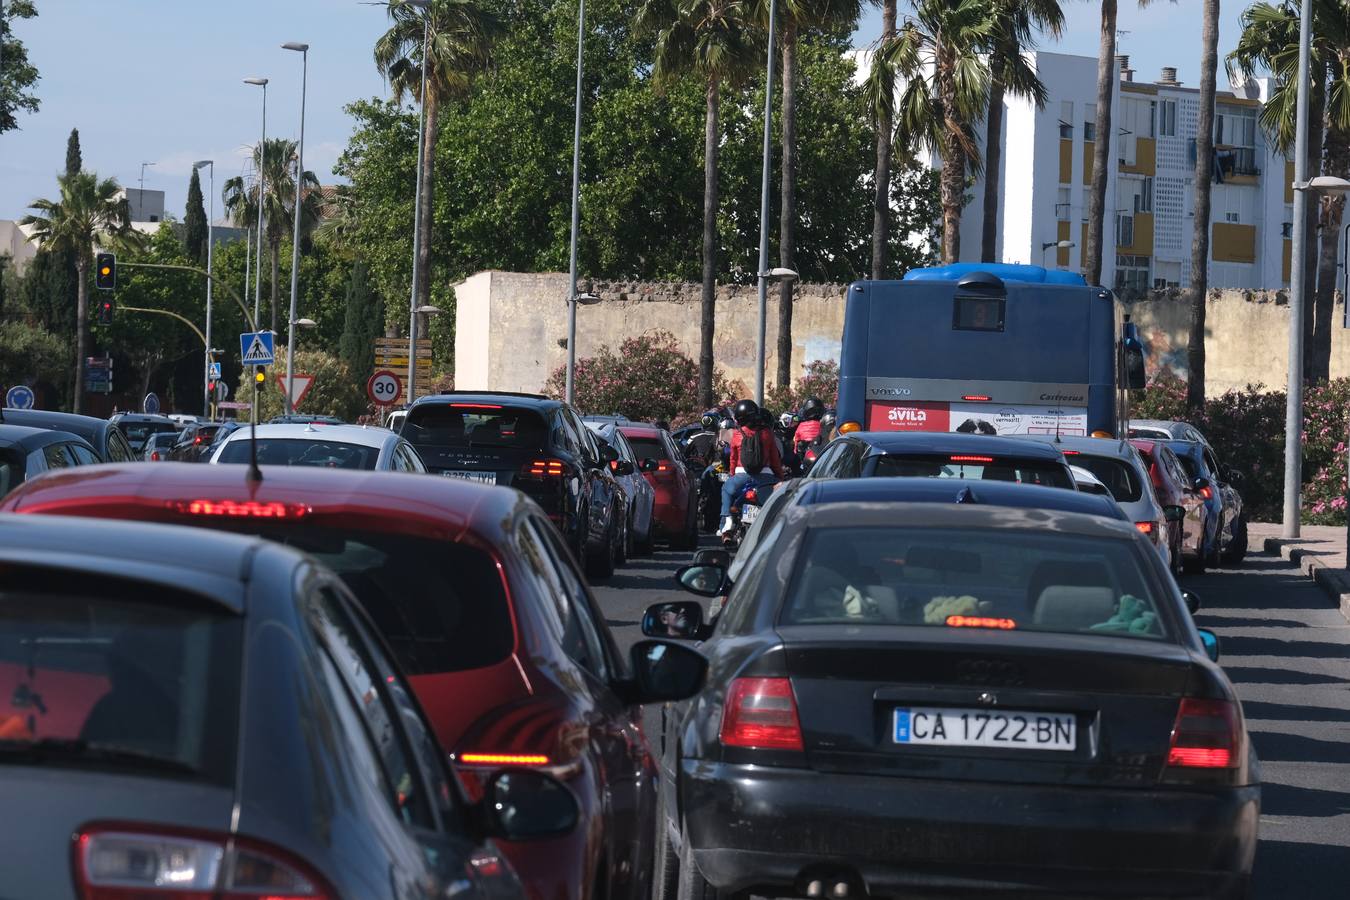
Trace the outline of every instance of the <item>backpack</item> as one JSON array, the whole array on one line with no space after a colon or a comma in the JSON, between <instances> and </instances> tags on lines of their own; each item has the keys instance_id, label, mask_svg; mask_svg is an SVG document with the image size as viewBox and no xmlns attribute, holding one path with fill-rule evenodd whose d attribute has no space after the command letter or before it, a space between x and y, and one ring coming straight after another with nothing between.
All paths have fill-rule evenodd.
<instances>
[{"instance_id":1,"label":"backpack","mask_svg":"<svg viewBox=\"0 0 1350 900\"><path fill-rule=\"evenodd\" d=\"M756 430L748 433L742 430L740 450L740 464L749 473L759 473L765 465L764 452L762 445L761 431Z\"/></svg>"}]
</instances>

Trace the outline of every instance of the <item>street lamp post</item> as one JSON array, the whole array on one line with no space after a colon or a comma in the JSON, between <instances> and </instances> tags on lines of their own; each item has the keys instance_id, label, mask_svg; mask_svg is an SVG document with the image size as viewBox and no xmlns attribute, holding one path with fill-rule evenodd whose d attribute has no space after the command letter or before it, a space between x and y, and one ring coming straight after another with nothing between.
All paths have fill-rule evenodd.
<instances>
[{"instance_id":1,"label":"street lamp post","mask_svg":"<svg viewBox=\"0 0 1350 900\"><path fill-rule=\"evenodd\" d=\"M569 404L574 403L574 381L576 350L576 329L578 297L577 288L577 272L579 213L579 148L581 125L583 78L583 57L585 26L585 0L578 0L578 30L574 119L574 147L572 173L571 216L567 357L565 380L565 401Z\"/></svg>"},{"instance_id":2,"label":"street lamp post","mask_svg":"<svg viewBox=\"0 0 1350 900\"><path fill-rule=\"evenodd\" d=\"M265 174L266 108L266 99L268 79L264 77L252 77L244 79L244 83L262 87L262 128L261 139L258 150L257 169L258 184L257 201L258 208L257 223L257 252L255 278L255 290L253 316L254 322L258 321L260 306L264 216Z\"/></svg>"},{"instance_id":3,"label":"street lamp post","mask_svg":"<svg viewBox=\"0 0 1350 900\"><path fill-rule=\"evenodd\" d=\"M1076 246L1075 242L1067 240L1057 240L1042 243L1042 268L1046 263L1046 254L1049 248L1065 249L1069 249Z\"/></svg>"},{"instance_id":4,"label":"street lamp post","mask_svg":"<svg viewBox=\"0 0 1350 900\"><path fill-rule=\"evenodd\" d=\"M763 126L760 243L757 271L758 291L758 318L756 352L756 402L762 407L765 393L765 368L767 313L768 253L768 226L771 152L771 120L774 77L776 14L776 0L769 0L768 38Z\"/></svg>"},{"instance_id":5,"label":"street lamp post","mask_svg":"<svg viewBox=\"0 0 1350 900\"><path fill-rule=\"evenodd\" d=\"M1303 331L1306 224L1306 190L1296 190L1293 204L1292 255L1289 323L1283 521L1282 534L1286 540L1300 537L1301 465L1303 422ZM1308 99L1312 3L1301 3L1296 105L1294 179L1295 187L1305 185L1307 168Z\"/></svg>"},{"instance_id":6,"label":"street lamp post","mask_svg":"<svg viewBox=\"0 0 1350 900\"><path fill-rule=\"evenodd\" d=\"M308 43L289 42L280 46L284 49L302 53L302 92L300 116L300 129L296 162L296 187L293 211L293 243L292 254L286 373L286 407L288 412L293 412L292 406L295 339L297 308L300 238L302 214L302 198L304 167L303 163L306 95L307 87L307 61Z\"/></svg>"},{"instance_id":7,"label":"street lamp post","mask_svg":"<svg viewBox=\"0 0 1350 900\"><path fill-rule=\"evenodd\" d=\"M409 346L406 398L409 406L415 397L418 327L418 282L420 270L421 202L423 187L425 155L428 151L426 137L426 98L428 75L430 0L403 0L404 4L423 11L423 23L421 82L419 100L420 109L414 214L412 277L410 297Z\"/></svg>"},{"instance_id":8,"label":"street lamp post","mask_svg":"<svg viewBox=\"0 0 1350 900\"><path fill-rule=\"evenodd\" d=\"M214 164L212 160L205 160L194 163L194 171L209 166L208 234L207 285L206 305L205 338L207 349L205 355L204 392L204 414L209 416L211 407L210 386L210 371L212 359L211 346L212 332L213 288L212 270L213 263L214 177Z\"/></svg>"}]
</instances>

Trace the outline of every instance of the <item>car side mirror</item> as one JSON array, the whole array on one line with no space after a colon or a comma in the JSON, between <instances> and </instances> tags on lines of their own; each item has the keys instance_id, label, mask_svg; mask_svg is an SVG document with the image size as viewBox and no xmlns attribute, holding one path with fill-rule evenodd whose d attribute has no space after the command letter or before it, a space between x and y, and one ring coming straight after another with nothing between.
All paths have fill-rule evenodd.
<instances>
[{"instance_id":1,"label":"car side mirror","mask_svg":"<svg viewBox=\"0 0 1350 900\"><path fill-rule=\"evenodd\" d=\"M1207 656L1212 661L1217 662L1220 656L1220 642L1218 636L1212 631L1208 629L1198 629L1199 634Z\"/></svg>"},{"instance_id":2,"label":"car side mirror","mask_svg":"<svg viewBox=\"0 0 1350 900\"><path fill-rule=\"evenodd\" d=\"M620 459L618 452L613 446L601 440L600 445L600 456L602 461L606 463L613 463Z\"/></svg>"},{"instance_id":3,"label":"car side mirror","mask_svg":"<svg viewBox=\"0 0 1350 900\"><path fill-rule=\"evenodd\" d=\"M1197 614L1201 607L1201 601L1199 597L1192 592L1183 590L1182 593L1183 599L1188 609L1192 615Z\"/></svg>"},{"instance_id":4,"label":"car side mirror","mask_svg":"<svg viewBox=\"0 0 1350 900\"><path fill-rule=\"evenodd\" d=\"M1165 521L1171 522L1179 522L1184 520L1186 516L1186 511L1183 506L1175 505L1167 505L1163 507Z\"/></svg>"},{"instance_id":5,"label":"car side mirror","mask_svg":"<svg viewBox=\"0 0 1350 900\"><path fill-rule=\"evenodd\" d=\"M701 689L709 663L702 654L689 647L667 641L639 641L630 651L633 680L625 691L620 691L630 703L641 704L677 701L689 698Z\"/></svg>"},{"instance_id":6,"label":"car side mirror","mask_svg":"<svg viewBox=\"0 0 1350 900\"><path fill-rule=\"evenodd\" d=\"M639 471L644 473L655 472L659 469L659 460L649 457L639 461Z\"/></svg>"},{"instance_id":7,"label":"car side mirror","mask_svg":"<svg viewBox=\"0 0 1350 900\"><path fill-rule=\"evenodd\" d=\"M570 833L579 821L579 805L571 790L550 775L532 770L507 769L498 772L489 779L480 806L488 836L515 841L554 837Z\"/></svg>"},{"instance_id":8,"label":"car side mirror","mask_svg":"<svg viewBox=\"0 0 1350 900\"><path fill-rule=\"evenodd\" d=\"M725 595L730 585L726 569L719 566L706 565L690 565L677 570L675 577L676 581L681 588L696 595L708 597L717 597Z\"/></svg>"},{"instance_id":9,"label":"car side mirror","mask_svg":"<svg viewBox=\"0 0 1350 900\"><path fill-rule=\"evenodd\" d=\"M1123 349L1123 358L1125 374L1126 387L1132 390L1141 390L1146 388L1147 384L1145 363L1142 347L1127 341Z\"/></svg>"},{"instance_id":10,"label":"car side mirror","mask_svg":"<svg viewBox=\"0 0 1350 900\"><path fill-rule=\"evenodd\" d=\"M702 605L696 601L675 601L655 604L649 607L644 614L641 626L642 633L649 637L662 638L697 639L703 624L703 612Z\"/></svg>"},{"instance_id":11,"label":"car side mirror","mask_svg":"<svg viewBox=\"0 0 1350 900\"><path fill-rule=\"evenodd\" d=\"M692 565L709 565L716 566L729 570L732 561L731 555L726 549L706 548L695 552L692 561Z\"/></svg>"},{"instance_id":12,"label":"car side mirror","mask_svg":"<svg viewBox=\"0 0 1350 900\"><path fill-rule=\"evenodd\" d=\"M610 466L615 475L620 476L627 476L633 474L635 470L633 464L625 460L619 459L610 462Z\"/></svg>"}]
</instances>

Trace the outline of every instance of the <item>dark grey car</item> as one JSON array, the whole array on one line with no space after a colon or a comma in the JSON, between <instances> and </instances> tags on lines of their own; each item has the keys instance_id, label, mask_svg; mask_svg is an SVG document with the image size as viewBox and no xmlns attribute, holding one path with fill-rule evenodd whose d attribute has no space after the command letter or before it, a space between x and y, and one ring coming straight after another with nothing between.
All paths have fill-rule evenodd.
<instances>
[{"instance_id":1,"label":"dark grey car","mask_svg":"<svg viewBox=\"0 0 1350 900\"><path fill-rule=\"evenodd\" d=\"M380 639L337 577L309 557L261 539L166 526L10 515L0 520L0 784L6 815L0 827L0 865L4 896L40 900L84 897L393 898L504 898L521 896L520 886L493 846L492 836L520 838L565 832L576 822L576 801L563 785L537 772L506 771L487 783L480 806L461 800L415 700Z\"/></svg>"}]
</instances>

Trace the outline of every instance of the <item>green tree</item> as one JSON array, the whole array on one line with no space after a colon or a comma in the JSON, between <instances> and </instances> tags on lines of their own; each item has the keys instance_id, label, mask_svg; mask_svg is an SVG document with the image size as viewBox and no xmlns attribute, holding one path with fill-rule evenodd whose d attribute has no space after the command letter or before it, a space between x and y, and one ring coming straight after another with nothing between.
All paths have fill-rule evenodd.
<instances>
[{"instance_id":1,"label":"green tree","mask_svg":"<svg viewBox=\"0 0 1350 900\"><path fill-rule=\"evenodd\" d=\"M72 408L78 413L83 409L83 383L88 331L88 272L96 242L106 246L138 244L137 236L131 229L127 202L116 180L112 178L101 180L92 171L59 178L60 196L58 200L36 199L29 206L37 212L24 217L21 224L34 226L30 239L43 246L75 252L78 277L76 317L76 361Z\"/></svg>"},{"instance_id":2,"label":"green tree","mask_svg":"<svg viewBox=\"0 0 1350 900\"><path fill-rule=\"evenodd\" d=\"M358 259L352 266L346 301L344 324L339 351L341 357L355 376L372 373L374 369L374 340L383 334L384 317L383 304L379 296L370 292L367 265Z\"/></svg>"},{"instance_id":3,"label":"green tree","mask_svg":"<svg viewBox=\"0 0 1350 900\"><path fill-rule=\"evenodd\" d=\"M1034 47L1034 36L1039 30L1059 38L1064 20L1060 0L990 0L994 13L994 28L989 41L988 53L991 78L985 123L983 210L980 260L984 262L999 262L997 247L999 200L1001 193L1001 165L1004 97L1008 94L1033 101L1040 110L1047 100L1047 90L1023 54Z\"/></svg>"},{"instance_id":4,"label":"green tree","mask_svg":"<svg viewBox=\"0 0 1350 900\"><path fill-rule=\"evenodd\" d=\"M718 155L720 146L719 109L722 86L732 87L747 76L756 62L754 36L742 0L648 0L638 13L639 28L655 34L655 75L658 86L689 72L701 80L705 96L702 280L698 390L701 405L710 406L713 401L713 351L718 248L717 217L719 208L718 183Z\"/></svg>"},{"instance_id":5,"label":"green tree","mask_svg":"<svg viewBox=\"0 0 1350 900\"><path fill-rule=\"evenodd\" d=\"M391 27L375 44L374 61L399 103L408 95L421 104L425 117L424 146L429 148L423 163L423 178L419 197L420 231L418 238L417 284L412 287L419 307L430 302L433 186L435 182L435 152L442 108L448 101L468 95L475 77L487 69L491 61L491 46L502 32L501 20L477 0L431 0L429 8L420 11L402 0L387 0ZM425 71L426 97L421 95Z\"/></svg>"},{"instance_id":6,"label":"green tree","mask_svg":"<svg viewBox=\"0 0 1350 900\"><path fill-rule=\"evenodd\" d=\"M184 236L183 241L189 258L199 265L204 265L206 261L206 243L208 239L208 226L198 170L194 168L192 172L188 191L184 221Z\"/></svg>"},{"instance_id":7,"label":"green tree","mask_svg":"<svg viewBox=\"0 0 1350 900\"><path fill-rule=\"evenodd\" d=\"M17 117L19 112L36 113L41 103L31 90L39 79L38 69L29 62L25 45L13 35L12 23L17 20L37 17L36 5L30 0L8 0L0 6L0 134L18 128Z\"/></svg>"},{"instance_id":8,"label":"green tree","mask_svg":"<svg viewBox=\"0 0 1350 900\"><path fill-rule=\"evenodd\" d=\"M254 171L264 171L265 195L259 200L258 180L247 181L243 175L232 177L223 186L223 200L225 209L237 227L246 227L257 221L259 202L263 205L265 235L268 246L270 269L271 331L277 332L281 244L292 236L294 224L293 211L296 191L294 162L297 152L297 142L283 138L267 140L265 150L257 144L253 149ZM318 221L322 201L318 189L319 181L312 171L306 170L303 175L304 190L301 213L301 234L308 234Z\"/></svg>"},{"instance_id":9,"label":"green tree","mask_svg":"<svg viewBox=\"0 0 1350 900\"><path fill-rule=\"evenodd\" d=\"M365 396L366 376L358 377L339 356L320 350L307 350L302 348L296 352L295 372L314 376L312 387L297 408L308 414L336 416L350 422L367 412L368 406ZM281 384L284 380L286 350L284 345L278 345L275 365L268 370L268 381L258 388L259 422L285 413ZM237 399L247 402L253 402L254 384L250 368L243 373L238 383Z\"/></svg>"},{"instance_id":10,"label":"green tree","mask_svg":"<svg viewBox=\"0 0 1350 900\"><path fill-rule=\"evenodd\" d=\"M65 172L69 175L77 173L83 170L80 136L77 128L72 128L67 144L65 163Z\"/></svg>"},{"instance_id":11,"label":"green tree","mask_svg":"<svg viewBox=\"0 0 1350 900\"><path fill-rule=\"evenodd\" d=\"M63 379L68 371L68 348L60 338L38 327L19 320L0 321L0 385L6 388L20 384L35 385L41 382L53 382Z\"/></svg>"}]
</instances>

